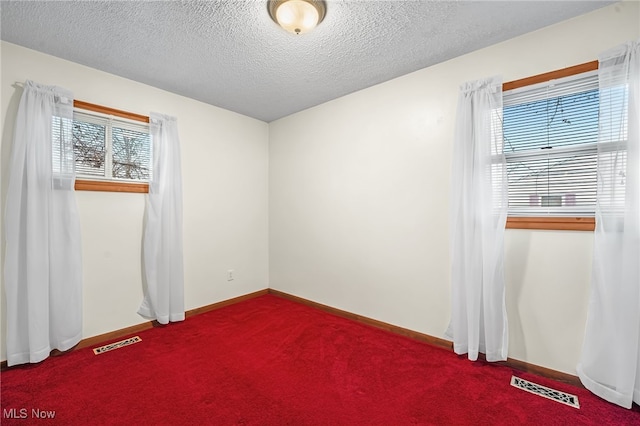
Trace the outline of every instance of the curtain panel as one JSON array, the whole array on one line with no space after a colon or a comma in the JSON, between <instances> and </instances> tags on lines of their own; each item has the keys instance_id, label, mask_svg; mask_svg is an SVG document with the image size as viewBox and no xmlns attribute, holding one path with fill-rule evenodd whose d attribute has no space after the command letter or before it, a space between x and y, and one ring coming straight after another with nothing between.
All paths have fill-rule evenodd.
<instances>
[{"instance_id":1,"label":"curtain panel","mask_svg":"<svg viewBox=\"0 0 640 426\"><path fill-rule=\"evenodd\" d=\"M640 39L604 52L599 59L600 119L598 145L598 182L591 293L583 348L577 369L578 375L585 387L606 400L630 409L633 401L640 404L640 131Z\"/></svg>"},{"instance_id":2,"label":"curtain panel","mask_svg":"<svg viewBox=\"0 0 640 426\"><path fill-rule=\"evenodd\" d=\"M7 362L9 366L25 363L37 363L48 357L52 349L66 351L80 342L82 331L82 269L80 227L74 189L74 158L72 134L73 94L62 88L41 85L27 80L19 105L14 133L5 216L6 253L4 274L7 303Z\"/></svg>"},{"instance_id":3,"label":"curtain panel","mask_svg":"<svg viewBox=\"0 0 640 426\"><path fill-rule=\"evenodd\" d=\"M502 82L499 77L465 83L461 88L458 103L453 155L453 168L450 217L451 229L452 315L447 335L453 340L454 350L458 355L467 353L470 360L477 360L479 352L485 353L487 361L498 361L507 359L508 337L505 297L504 268L504 239L508 202L506 163L502 146Z\"/></svg>"},{"instance_id":4,"label":"curtain panel","mask_svg":"<svg viewBox=\"0 0 640 426\"><path fill-rule=\"evenodd\" d=\"M146 205L144 234L143 239L143 266L144 298L138 311L139 315L156 320L162 324L185 320L184 299L182 186L181 161L177 122L176 118L156 113L150 113L150 130L153 146L153 168Z\"/></svg>"}]
</instances>

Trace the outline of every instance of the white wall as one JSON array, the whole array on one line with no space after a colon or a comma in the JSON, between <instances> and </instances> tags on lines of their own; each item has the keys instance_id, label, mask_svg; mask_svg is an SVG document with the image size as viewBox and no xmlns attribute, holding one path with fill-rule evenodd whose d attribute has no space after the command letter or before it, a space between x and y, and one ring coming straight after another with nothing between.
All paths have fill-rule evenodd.
<instances>
[{"instance_id":1,"label":"white wall","mask_svg":"<svg viewBox=\"0 0 640 426\"><path fill-rule=\"evenodd\" d=\"M182 146L184 193L185 291L187 310L269 287L441 338L449 318L448 214L451 150L458 87L463 82L497 74L508 81L597 59L598 53L621 42L640 37L638 2L618 4L408 75L268 124L167 92L4 42L1 43L1 215L4 211L11 140L20 91L12 86L27 79L70 88L78 99L143 114L155 111L177 116ZM591 262L592 233L508 230L506 240L510 357L574 374L584 330ZM84 265L84 338L144 322L136 313L142 295L140 277L140 247L144 195L78 191L77 196L81 217ZM0 359L6 359L5 342L6 318L0 312ZM236 269L237 280L227 283L225 270ZM0 308L4 313L4 290L0 294ZM4 260L4 237L0 240Z\"/></svg>"},{"instance_id":2,"label":"white wall","mask_svg":"<svg viewBox=\"0 0 640 426\"><path fill-rule=\"evenodd\" d=\"M638 2L618 4L442 63L270 123L270 287L315 301L442 338L450 316L449 229L448 213L454 122L459 85L464 82L498 74L508 81L595 60L599 52L640 36ZM507 306L510 325L510 357L574 375L583 337L591 267L592 232L568 232L507 230L506 243Z\"/></svg>"},{"instance_id":3,"label":"white wall","mask_svg":"<svg viewBox=\"0 0 640 426\"><path fill-rule=\"evenodd\" d=\"M77 99L146 115L154 111L176 116L181 140L184 201L185 302L187 310L263 289L268 287L268 127L266 123L148 86L7 43L1 42L1 132L2 214L6 199L8 168L15 117L21 91L14 87L14 83L31 79L39 83L62 86L73 91ZM83 245L84 309L83 337L89 337L144 322L136 312L142 297L140 256L145 194L132 194L78 191L77 198L80 213ZM5 340L6 318L2 312L0 334L0 359L6 360ZM226 269L235 269L236 280L226 282ZM0 308L5 313L6 301L2 285ZM4 236L1 241L4 260Z\"/></svg>"}]
</instances>

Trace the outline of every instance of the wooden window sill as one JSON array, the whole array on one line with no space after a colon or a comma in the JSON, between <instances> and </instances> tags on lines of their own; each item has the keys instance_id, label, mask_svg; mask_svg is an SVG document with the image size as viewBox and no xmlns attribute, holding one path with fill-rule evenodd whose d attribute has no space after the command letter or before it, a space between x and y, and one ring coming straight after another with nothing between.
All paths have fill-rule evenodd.
<instances>
[{"instance_id":1,"label":"wooden window sill","mask_svg":"<svg viewBox=\"0 0 640 426\"><path fill-rule=\"evenodd\" d=\"M148 193L149 189L149 185L146 183L113 182L107 181L98 181L77 179L75 182L75 190L80 191L92 191L115 192L144 193Z\"/></svg>"},{"instance_id":2,"label":"wooden window sill","mask_svg":"<svg viewBox=\"0 0 640 426\"><path fill-rule=\"evenodd\" d=\"M508 217L506 225L506 229L526 229L549 230L561 230L584 231L594 231L595 227L595 218L591 217Z\"/></svg>"}]
</instances>

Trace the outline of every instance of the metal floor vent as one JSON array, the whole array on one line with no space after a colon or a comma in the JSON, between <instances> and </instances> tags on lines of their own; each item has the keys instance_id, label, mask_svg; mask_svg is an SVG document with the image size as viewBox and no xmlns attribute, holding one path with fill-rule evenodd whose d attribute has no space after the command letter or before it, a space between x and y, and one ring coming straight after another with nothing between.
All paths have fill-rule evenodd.
<instances>
[{"instance_id":1,"label":"metal floor vent","mask_svg":"<svg viewBox=\"0 0 640 426\"><path fill-rule=\"evenodd\" d=\"M141 338L139 336L135 336L130 338L99 347L93 349L94 354L96 355L100 354L116 349L136 343L141 342Z\"/></svg>"},{"instance_id":2,"label":"metal floor vent","mask_svg":"<svg viewBox=\"0 0 640 426\"><path fill-rule=\"evenodd\" d=\"M513 376L512 375L511 385L518 388L545 398L553 400L578 409L580 408L578 397L574 395L566 393L550 388Z\"/></svg>"}]
</instances>

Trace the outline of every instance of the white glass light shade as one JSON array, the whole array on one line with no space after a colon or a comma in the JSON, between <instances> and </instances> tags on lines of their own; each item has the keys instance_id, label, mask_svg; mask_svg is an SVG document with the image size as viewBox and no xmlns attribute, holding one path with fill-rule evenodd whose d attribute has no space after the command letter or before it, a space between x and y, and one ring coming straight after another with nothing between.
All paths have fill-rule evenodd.
<instances>
[{"instance_id":1,"label":"white glass light shade","mask_svg":"<svg viewBox=\"0 0 640 426\"><path fill-rule=\"evenodd\" d=\"M290 32L296 34L300 34L308 32L314 28L324 18L325 10L325 5L323 1L315 0L273 0L269 2L269 12L273 20L277 22L281 27Z\"/></svg>"}]
</instances>

